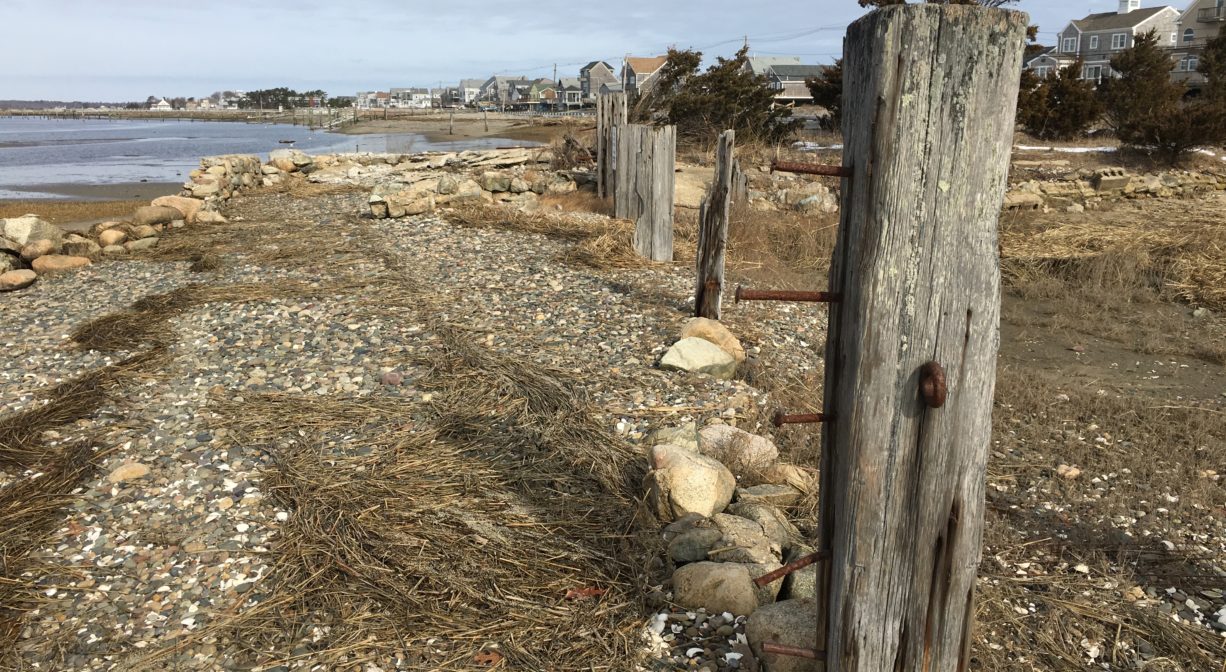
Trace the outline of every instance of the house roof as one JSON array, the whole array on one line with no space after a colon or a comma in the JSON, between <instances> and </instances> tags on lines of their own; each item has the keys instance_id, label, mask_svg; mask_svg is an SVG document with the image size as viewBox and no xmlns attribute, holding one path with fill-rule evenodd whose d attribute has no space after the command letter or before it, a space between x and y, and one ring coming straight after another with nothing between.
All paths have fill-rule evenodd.
<instances>
[{"instance_id":1,"label":"house roof","mask_svg":"<svg viewBox=\"0 0 1226 672\"><path fill-rule=\"evenodd\" d=\"M485 80L475 79L462 79L459 84L459 88L465 89L470 88L480 88L485 82Z\"/></svg>"},{"instance_id":2,"label":"house roof","mask_svg":"<svg viewBox=\"0 0 1226 672\"><path fill-rule=\"evenodd\" d=\"M1156 15L1170 8L1166 7L1152 7L1137 9L1123 14L1112 12L1091 14L1081 19L1075 19L1071 23L1083 32L1107 30L1125 28L1131 28Z\"/></svg>"},{"instance_id":3,"label":"house roof","mask_svg":"<svg viewBox=\"0 0 1226 672\"><path fill-rule=\"evenodd\" d=\"M582 67L580 70L581 73L588 71L592 69L598 65L603 65L611 71L613 70L611 65L604 61L599 60L597 61L593 61Z\"/></svg>"},{"instance_id":4,"label":"house roof","mask_svg":"<svg viewBox=\"0 0 1226 672\"><path fill-rule=\"evenodd\" d=\"M777 77L784 78L799 79L819 76L825 71L826 67L818 65L784 64L770 65L770 69Z\"/></svg>"},{"instance_id":5,"label":"house roof","mask_svg":"<svg viewBox=\"0 0 1226 672\"><path fill-rule=\"evenodd\" d=\"M579 78L569 77L560 78L559 83L563 88L581 88L581 84Z\"/></svg>"},{"instance_id":6,"label":"house roof","mask_svg":"<svg viewBox=\"0 0 1226 672\"><path fill-rule=\"evenodd\" d=\"M647 75L655 72L663 66L667 60L667 56L643 57L634 57L626 56L625 62L637 75Z\"/></svg>"},{"instance_id":7,"label":"house roof","mask_svg":"<svg viewBox=\"0 0 1226 672\"><path fill-rule=\"evenodd\" d=\"M752 73L756 75L765 75L770 67L776 65L798 65L802 62L799 56L751 56L746 59Z\"/></svg>"}]
</instances>

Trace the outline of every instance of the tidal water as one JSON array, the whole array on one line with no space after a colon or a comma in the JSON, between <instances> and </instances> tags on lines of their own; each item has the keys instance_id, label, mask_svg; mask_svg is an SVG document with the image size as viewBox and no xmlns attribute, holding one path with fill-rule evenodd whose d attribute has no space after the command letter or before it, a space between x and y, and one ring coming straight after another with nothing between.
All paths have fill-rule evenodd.
<instances>
[{"instance_id":1,"label":"tidal water","mask_svg":"<svg viewBox=\"0 0 1226 672\"><path fill-rule=\"evenodd\" d=\"M183 182L204 156L235 153L260 154L266 158L269 151L289 146L310 153L345 152L405 152L474 149L519 143L497 138L488 138L432 143L420 134L408 133L345 135L289 125L173 120L73 120L20 117L0 118L0 198L61 198L65 187L146 183Z\"/></svg>"}]
</instances>

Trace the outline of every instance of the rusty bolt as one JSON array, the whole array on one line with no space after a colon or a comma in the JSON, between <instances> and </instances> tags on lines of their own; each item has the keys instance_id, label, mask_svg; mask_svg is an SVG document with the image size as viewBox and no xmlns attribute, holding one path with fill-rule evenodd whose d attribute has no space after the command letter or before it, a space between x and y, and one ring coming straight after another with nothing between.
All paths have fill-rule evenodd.
<instances>
[{"instance_id":1,"label":"rusty bolt","mask_svg":"<svg viewBox=\"0 0 1226 672\"><path fill-rule=\"evenodd\" d=\"M774 426L780 427L786 424L806 424L821 423L827 421L827 416L823 413L801 414L786 414L781 411L776 411L773 415L771 421Z\"/></svg>"},{"instance_id":2,"label":"rusty bolt","mask_svg":"<svg viewBox=\"0 0 1226 672\"><path fill-rule=\"evenodd\" d=\"M930 408L939 408L943 406L946 400L947 392L946 374L940 364L935 361L929 361L920 368L920 391L926 405Z\"/></svg>"}]
</instances>

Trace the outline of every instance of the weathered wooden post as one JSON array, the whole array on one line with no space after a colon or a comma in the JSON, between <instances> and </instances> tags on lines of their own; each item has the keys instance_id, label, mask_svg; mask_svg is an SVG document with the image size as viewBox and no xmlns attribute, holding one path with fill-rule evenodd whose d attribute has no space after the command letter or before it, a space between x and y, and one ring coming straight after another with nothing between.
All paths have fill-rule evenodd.
<instances>
[{"instance_id":1,"label":"weathered wooden post","mask_svg":"<svg viewBox=\"0 0 1226 672\"><path fill-rule=\"evenodd\" d=\"M721 316L721 300L723 285L729 214L729 205L736 163L733 154L735 135L734 130L726 130L719 136L716 154L715 175L709 192L700 204L698 242L696 259L697 275L695 295L695 313L697 317L719 320Z\"/></svg>"},{"instance_id":2,"label":"weathered wooden post","mask_svg":"<svg viewBox=\"0 0 1226 672\"><path fill-rule=\"evenodd\" d=\"M850 25L844 45L843 123L845 179L841 225L830 274L831 290L840 294L830 313L821 466L820 545L829 555L824 567L818 638L829 671L948 671L968 669L976 569L979 563L999 321L999 271L997 222L1005 189L1027 15L971 5L915 4L879 8Z\"/></svg>"},{"instance_id":3,"label":"weathered wooden post","mask_svg":"<svg viewBox=\"0 0 1226 672\"><path fill-rule=\"evenodd\" d=\"M615 217L636 221L634 244L637 253L654 261L671 261L673 252L673 222L675 143L676 135L674 126L657 127L628 124L617 129L614 206Z\"/></svg>"},{"instance_id":4,"label":"weathered wooden post","mask_svg":"<svg viewBox=\"0 0 1226 672\"><path fill-rule=\"evenodd\" d=\"M606 198L614 194L616 190L615 174L616 162L616 129L628 123L628 110L626 94L622 93L602 94L597 97L597 154L596 163L597 195L601 198Z\"/></svg>"}]
</instances>

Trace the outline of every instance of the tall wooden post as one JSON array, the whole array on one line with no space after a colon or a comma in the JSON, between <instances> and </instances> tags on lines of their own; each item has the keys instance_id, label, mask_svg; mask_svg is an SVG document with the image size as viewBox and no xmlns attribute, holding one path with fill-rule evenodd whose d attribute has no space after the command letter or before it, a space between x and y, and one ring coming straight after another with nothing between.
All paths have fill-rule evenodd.
<instances>
[{"instance_id":1,"label":"tall wooden post","mask_svg":"<svg viewBox=\"0 0 1226 672\"><path fill-rule=\"evenodd\" d=\"M615 217L636 221L634 244L637 253L654 261L671 261L673 254L673 220L675 145L676 135L674 126L656 127L628 124L618 128L616 154L616 191L614 195Z\"/></svg>"},{"instance_id":2,"label":"tall wooden post","mask_svg":"<svg viewBox=\"0 0 1226 672\"><path fill-rule=\"evenodd\" d=\"M597 96L597 157L596 161L597 195L601 198L606 198L616 193L616 183L615 179L617 141L616 136L616 129L628 123L628 110L626 93L614 93Z\"/></svg>"},{"instance_id":3,"label":"tall wooden post","mask_svg":"<svg viewBox=\"0 0 1226 672\"><path fill-rule=\"evenodd\" d=\"M830 273L831 289L842 295L830 313L821 468L820 544L830 555L823 574L818 639L831 672L941 672L968 669L976 569L979 563L999 321L999 266L996 228L1005 189L1027 15L971 5L914 4L881 7L850 25L845 42L843 66L843 159L853 176L845 179L840 231Z\"/></svg>"},{"instance_id":4,"label":"tall wooden post","mask_svg":"<svg viewBox=\"0 0 1226 672\"><path fill-rule=\"evenodd\" d=\"M696 266L695 315L699 317L719 320L721 316L721 307L731 192L736 163L733 154L735 135L734 130L726 130L719 136L716 154L715 174L710 191L701 203L699 211L699 224Z\"/></svg>"}]
</instances>

